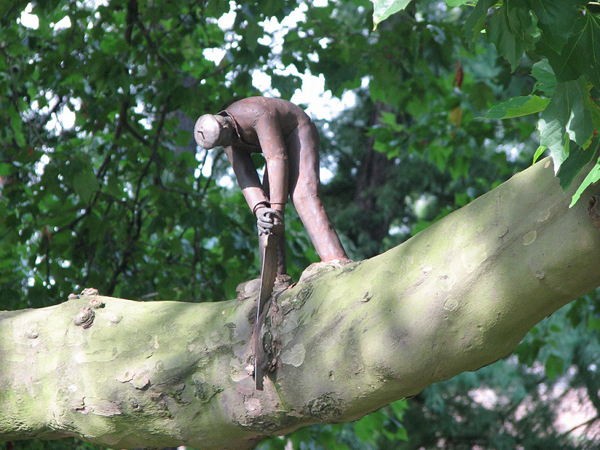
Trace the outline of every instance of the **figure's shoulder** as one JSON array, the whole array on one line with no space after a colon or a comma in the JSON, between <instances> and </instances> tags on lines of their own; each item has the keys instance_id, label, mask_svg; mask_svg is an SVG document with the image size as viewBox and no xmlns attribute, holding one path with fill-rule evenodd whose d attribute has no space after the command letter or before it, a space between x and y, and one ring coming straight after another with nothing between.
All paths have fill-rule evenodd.
<instances>
[{"instance_id":1,"label":"figure's shoulder","mask_svg":"<svg viewBox=\"0 0 600 450\"><path fill-rule=\"evenodd\" d=\"M262 106L268 103L270 99L265 97L259 96L254 96L250 97L246 97L236 101L230 105L227 109L228 111L231 109L247 108L258 107Z\"/></svg>"},{"instance_id":2,"label":"figure's shoulder","mask_svg":"<svg viewBox=\"0 0 600 450\"><path fill-rule=\"evenodd\" d=\"M296 127L298 123L310 120L303 109L289 101L277 98L263 97L256 97L245 98L237 101L227 108L227 113L233 116L242 129L248 126L256 127L262 124L268 128L269 124L276 123L285 134Z\"/></svg>"},{"instance_id":3,"label":"figure's shoulder","mask_svg":"<svg viewBox=\"0 0 600 450\"><path fill-rule=\"evenodd\" d=\"M233 116L237 119L250 118L255 118L261 115L265 109L265 102L263 101L264 97L249 97L238 100L227 107L225 111Z\"/></svg>"},{"instance_id":4,"label":"figure's shoulder","mask_svg":"<svg viewBox=\"0 0 600 450\"><path fill-rule=\"evenodd\" d=\"M226 110L231 113L240 112L248 110L265 112L266 111L277 111L281 110L286 111L297 109L302 110L301 108L289 101L278 98L256 96L241 99L231 104Z\"/></svg>"}]
</instances>

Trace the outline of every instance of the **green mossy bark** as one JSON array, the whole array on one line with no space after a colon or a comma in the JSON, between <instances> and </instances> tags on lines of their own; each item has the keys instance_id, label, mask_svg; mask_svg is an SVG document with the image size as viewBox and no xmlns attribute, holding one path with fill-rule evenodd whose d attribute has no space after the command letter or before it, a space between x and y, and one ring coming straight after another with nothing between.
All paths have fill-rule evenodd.
<instances>
[{"instance_id":1,"label":"green mossy bark","mask_svg":"<svg viewBox=\"0 0 600 450\"><path fill-rule=\"evenodd\" d=\"M251 373L250 341L255 297L216 303L138 302L88 295L49 308L0 313L0 440L76 436L104 446L121 448L187 445L204 448L251 448L266 435L282 434L309 423L353 420L392 401L418 393L428 385L467 370L475 370L509 354L532 326L565 304L600 285L600 231L592 225L586 203L600 188L590 188L574 208L567 209L571 197L562 193L549 161L543 161L434 225L402 245L370 260L339 267L327 266L278 295L269 317L269 338L278 363L261 393L254 390Z\"/></svg>"},{"instance_id":2,"label":"green mossy bark","mask_svg":"<svg viewBox=\"0 0 600 450\"><path fill-rule=\"evenodd\" d=\"M88 441L111 447L163 447L185 442L206 448L217 447L243 448L238 442L253 434L225 418L221 403L223 391L236 391L236 376L244 373L243 356L248 352L246 342L251 330L247 317L251 303L234 301L199 305L174 302L139 302L96 296L84 296L53 307L4 313L0 317L0 358L3 362L0 372L0 440L39 437L79 436ZM94 319L89 327L77 326L74 318L93 303L103 303L101 308L93 309Z\"/></svg>"}]
</instances>

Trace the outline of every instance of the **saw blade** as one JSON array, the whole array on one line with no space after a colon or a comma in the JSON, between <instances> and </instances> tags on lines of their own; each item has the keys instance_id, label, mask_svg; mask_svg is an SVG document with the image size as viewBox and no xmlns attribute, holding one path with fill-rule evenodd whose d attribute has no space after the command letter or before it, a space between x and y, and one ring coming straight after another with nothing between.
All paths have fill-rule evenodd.
<instances>
[{"instance_id":1,"label":"saw blade","mask_svg":"<svg viewBox=\"0 0 600 450\"><path fill-rule=\"evenodd\" d=\"M253 351L255 359L255 384L257 390L262 390L264 373L262 366L264 363L265 356L261 336L262 327L264 320L264 309L266 304L272 293L277 274L278 252L279 236L270 233L259 237L265 242L262 247L261 278L259 293L257 303L257 311L254 329L253 344Z\"/></svg>"}]
</instances>

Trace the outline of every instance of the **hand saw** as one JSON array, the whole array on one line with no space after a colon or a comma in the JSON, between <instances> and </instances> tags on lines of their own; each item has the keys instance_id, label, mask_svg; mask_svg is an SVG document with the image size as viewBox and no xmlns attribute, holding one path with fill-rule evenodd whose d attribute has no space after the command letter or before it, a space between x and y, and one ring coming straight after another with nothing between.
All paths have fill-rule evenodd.
<instances>
[{"instance_id":1,"label":"hand saw","mask_svg":"<svg viewBox=\"0 0 600 450\"><path fill-rule=\"evenodd\" d=\"M273 288L277 274L278 249L281 236L269 232L259 236L261 251L261 280L257 304L257 312L253 335L253 350L255 362L255 386L257 390L263 390L263 383L264 371L267 362L265 352L263 346L262 331L262 327L266 313L265 306L273 291Z\"/></svg>"}]
</instances>

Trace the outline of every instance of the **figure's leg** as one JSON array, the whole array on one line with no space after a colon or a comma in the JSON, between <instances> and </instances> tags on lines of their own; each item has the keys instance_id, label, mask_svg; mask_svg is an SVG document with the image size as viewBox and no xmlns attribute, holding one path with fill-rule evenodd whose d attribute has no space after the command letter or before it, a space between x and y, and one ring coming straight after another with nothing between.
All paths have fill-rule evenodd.
<instances>
[{"instance_id":1,"label":"figure's leg","mask_svg":"<svg viewBox=\"0 0 600 450\"><path fill-rule=\"evenodd\" d=\"M319 179L319 137L315 125L310 121L299 126L286 140L286 146L288 150L290 194L295 207L321 260L326 262L337 259L348 259L336 232L328 217L324 206L318 195Z\"/></svg>"},{"instance_id":2,"label":"figure's leg","mask_svg":"<svg viewBox=\"0 0 600 450\"><path fill-rule=\"evenodd\" d=\"M284 227L284 231L279 240L278 255L278 260L277 275L283 275L287 273L286 259L285 244L285 225ZM263 189L268 197L270 190L268 175L268 173L265 166L263 178ZM260 254L262 255L263 240L259 235L259 242Z\"/></svg>"}]
</instances>

